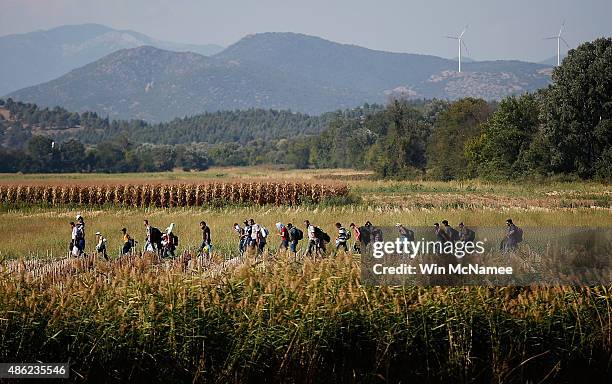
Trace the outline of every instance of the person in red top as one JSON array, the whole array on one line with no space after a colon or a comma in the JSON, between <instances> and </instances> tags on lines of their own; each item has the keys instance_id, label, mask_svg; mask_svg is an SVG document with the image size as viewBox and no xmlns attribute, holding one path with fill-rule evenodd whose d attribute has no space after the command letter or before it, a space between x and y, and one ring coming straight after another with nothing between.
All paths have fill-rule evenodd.
<instances>
[{"instance_id":1,"label":"person in red top","mask_svg":"<svg viewBox=\"0 0 612 384\"><path fill-rule=\"evenodd\" d=\"M278 234L281 238L281 242L280 249L283 250L287 250L289 247L289 232L286 226L284 225L280 222L278 222L277 224L276 222L276 227L279 232L279 234Z\"/></svg>"},{"instance_id":2,"label":"person in red top","mask_svg":"<svg viewBox=\"0 0 612 384\"><path fill-rule=\"evenodd\" d=\"M355 224L356 223L351 223L350 225L350 229L351 229L353 233L353 237L355 241L353 248L356 252L360 253L361 249L360 250L361 238L361 233L359 229Z\"/></svg>"}]
</instances>

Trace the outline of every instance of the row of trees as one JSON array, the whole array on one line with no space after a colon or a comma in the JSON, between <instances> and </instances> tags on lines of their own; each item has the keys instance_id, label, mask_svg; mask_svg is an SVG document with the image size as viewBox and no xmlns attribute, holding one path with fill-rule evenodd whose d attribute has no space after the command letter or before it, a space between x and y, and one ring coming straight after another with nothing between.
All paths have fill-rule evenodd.
<instances>
[{"instance_id":1,"label":"row of trees","mask_svg":"<svg viewBox=\"0 0 612 384\"><path fill-rule=\"evenodd\" d=\"M57 145L50 137L34 135L30 138L25 148L17 149L0 148L0 172L141 172L168 171L178 167L187 170L205 170L211 165L207 153L207 149L200 145L179 145L175 146L163 145L142 145L134 146L124 137L118 137L111 141L104 142L94 147L86 148L80 141L72 139Z\"/></svg>"}]
</instances>

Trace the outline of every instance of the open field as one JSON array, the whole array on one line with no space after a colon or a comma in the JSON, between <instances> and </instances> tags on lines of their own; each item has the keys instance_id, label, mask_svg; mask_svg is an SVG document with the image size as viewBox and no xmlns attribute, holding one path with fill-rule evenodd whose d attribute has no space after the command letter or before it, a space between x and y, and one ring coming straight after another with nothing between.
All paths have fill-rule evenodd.
<instances>
[{"instance_id":1,"label":"open field","mask_svg":"<svg viewBox=\"0 0 612 384\"><path fill-rule=\"evenodd\" d=\"M363 224L367 219L382 227L401 222L411 226L427 226L447 218L451 223L504 228L504 221L510 216L521 227L560 226L612 227L611 187L596 183L496 184L481 182L397 182L368 180L365 173L346 170L316 171L290 171L250 168L227 168L198 173L123 175L0 175L0 184L52 184L199 183L205 181L243 181L282 180L347 184L358 199L346 206L324 202L299 206L238 205L173 208L125 208L109 206L2 206L0 224L7 234L0 246L0 259L5 266L19 259L42 260L40 266L65 257L70 233L68 223L80 212L87 223L87 250L93 249L94 233L99 230L108 238L111 263L92 259L75 266L63 264L51 279L38 279L25 272L0 273L0 361L72 361L72 380L175 382L408 382L547 382L604 381L612 372L612 287L374 287L362 285L359 276L360 260L349 253L317 260L294 258L277 251L279 241L271 235L268 254L262 259L237 259L237 240L231 224L252 218L269 228L273 236L275 221L292 222L302 228L305 218L332 234L334 222ZM179 253L192 255L200 240L198 222L205 219L211 227L215 248L212 264L202 267L185 264L182 258L162 263L150 256L117 258L121 243L119 230L124 226L142 244L145 218L162 230L173 221L180 239Z\"/></svg>"}]
</instances>

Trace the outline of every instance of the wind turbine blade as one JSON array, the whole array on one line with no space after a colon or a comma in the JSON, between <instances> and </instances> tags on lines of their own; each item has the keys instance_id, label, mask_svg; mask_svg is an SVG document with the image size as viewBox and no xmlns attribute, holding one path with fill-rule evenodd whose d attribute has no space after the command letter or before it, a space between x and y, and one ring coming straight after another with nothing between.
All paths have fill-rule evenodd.
<instances>
[{"instance_id":1,"label":"wind turbine blade","mask_svg":"<svg viewBox=\"0 0 612 384\"><path fill-rule=\"evenodd\" d=\"M463 40L462 38L461 43L462 43L464 48L465 48L466 53L469 55L469 52L467 46Z\"/></svg>"},{"instance_id":2,"label":"wind turbine blade","mask_svg":"<svg viewBox=\"0 0 612 384\"><path fill-rule=\"evenodd\" d=\"M545 40L556 39L559 37L557 36L553 36L552 37L548 37L542 38Z\"/></svg>"},{"instance_id":3,"label":"wind turbine blade","mask_svg":"<svg viewBox=\"0 0 612 384\"><path fill-rule=\"evenodd\" d=\"M563 41L563 42L569 50L570 49L571 49L569 45L563 37L560 37L561 41Z\"/></svg>"},{"instance_id":4,"label":"wind turbine blade","mask_svg":"<svg viewBox=\"0 0 612 384\"><path fill-rule=\"evenodd\" d=\"M446 38L458 40L460 38L451 36L446 36Z\"/></svg>"},{"instance_id":5,"label":"wind turbine blade","mask_svg":"<svg viewBox=\"0 0 612 384\"><path fill-rule=\"evenodd\" d=\"M561 37L564 27L565 23L565 20L563 20L563 21L560 28L558 35L558 37Z\"/></svg>"},{"instance_id":6,"label":"wind turbine blade","mask_svg":"<svg viewBox=\"0 0 612 384\"><path fill-rule=\"evenodd\" d=\"M463 30L459 36L459 38L463 37L464 33L465 33L469 26L470 25L466 25L466 26Z\"/></svg>"}]
</instances>

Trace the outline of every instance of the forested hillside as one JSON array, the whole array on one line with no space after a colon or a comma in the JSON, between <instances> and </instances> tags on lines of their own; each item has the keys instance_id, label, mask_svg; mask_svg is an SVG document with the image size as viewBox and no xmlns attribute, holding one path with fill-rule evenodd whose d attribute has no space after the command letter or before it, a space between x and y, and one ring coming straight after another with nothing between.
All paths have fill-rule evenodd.
<instances>
[{"instance_id":1,"label":"forested hillside","mask_svg":"<svg viewBox=\"0 0 612 384\"><path fill-rule=\"evenodd\" d=\"M58 108L51 110L10 100L0 102L5 120L0 127L2 171L131 170L171 169L177 165L185 169L197 169L211 164L224 165L281 164L294 167L344 167L373 170L380 178L422 178L443 180L476 178L509 179L558 176L575 178L612 180L612 38L601 38L572 50L561 66L554 69L552 85L542 91L507 97L498 103L470 97L453 101L392 99L386 107L366 104L359 108L313 116L285 111L259 110L216 112L154 125L141 121L110 121L93 113L78 114ZM56 139L59 146L50 145Z\"/></svg>"}]
</instances>

